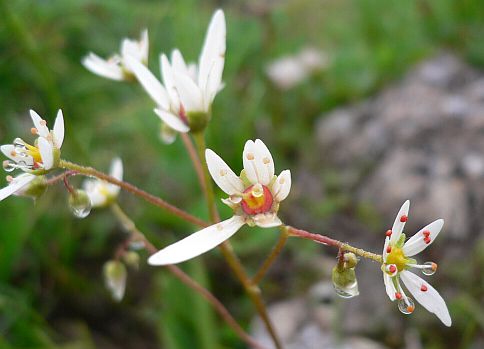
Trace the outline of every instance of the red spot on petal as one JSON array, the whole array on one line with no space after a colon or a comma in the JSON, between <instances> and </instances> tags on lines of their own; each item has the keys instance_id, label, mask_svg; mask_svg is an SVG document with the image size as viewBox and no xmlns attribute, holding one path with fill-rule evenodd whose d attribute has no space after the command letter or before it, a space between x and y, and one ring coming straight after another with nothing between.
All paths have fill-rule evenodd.
<instances>
[{"instance_id":1,"label":"red spot on petal","mask_svg":"<svg viewBox=\"0 0 484 349\"><path fill-rule=\"evenodd\" d=\"M392 248L390 247L392 246L388 246L386 250L387 253L391 253Z\"/></svg>"},{"instance_id":2,"label":"red spot on petal","mask_svg":"<svg viewBox=\"0 0 484 349\"><path fill-rule=\"evenodd\" d=\"M429 232L431 231L426 230L425 232L424 230L422 234L425 236L423 237L429 237L431 233Z\"/></svg>"},{"instance_id":3,"label":"red spot on petal","mask_svg":"<svg viewBox=\"0 0 484 349\"><path fill-rule=\"evenodd\" d=\"M389 268L390 273L392 273L392 274L396 272L397 270L396 266L395 265L391 265Z\"/></svg>"},{"instance_id":4,"label":"red spot on petal","mask_svg":"<svg viewBox=\"0 0 484 349\"><path fill-rule=\"evenodd\" d=\"M402 298L402 294L398 292L396 294L395 292L395 297L398 301L399 300Z\"/></svg>"},{"instance_id":5,"label":"red spot on petal","mask_svg":"<svg viewBox=\"0 0 484 349\"><path fill-rule=\"evenodd\" d=\"M426 236L428 237L426 237L423 239L426 244L429 244L431 241L430 237Z\"/></svg>"},{"instance_id":6,"label":"red spot on petal","mask_svg":"<svg viewBox=\"0 0 484 349\"><path fill-rule=\"evenodd\" d=\"M408 219L407 215L402 215L400 218L400 222L404 223L404 221L405 223Z\"/></svg>"},{"instance_id":7,"label":"red spot on petal","mask_svg":"<svg viewBox=\"0 0 484 349\"><path fill-rule=\"evenodd\" d=\"M423 292L426 292L428 289L426 285L424 284L422 285L420 290Z\"/></svg>"},{"instance_id":8,"label":"red spot on petal","mask_svg":"<svg viewBox=\"0 0 484 349\"><path fill-rule=\"evenodd\" d=\"M385 234L388 238L389 237L392 235L392 230L387 230Z\"/></svg>"}]
</instances>

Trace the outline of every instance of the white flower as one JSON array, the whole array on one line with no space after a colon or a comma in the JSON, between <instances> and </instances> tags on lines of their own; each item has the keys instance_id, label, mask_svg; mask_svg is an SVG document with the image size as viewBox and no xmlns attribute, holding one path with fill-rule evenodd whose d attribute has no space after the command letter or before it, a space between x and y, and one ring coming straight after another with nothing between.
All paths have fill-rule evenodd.
<instances>
[{"instance_id":1,"label":"white flower","mask_svg":"<svg viewBox=\"0 0 484 349\"><path fill-rule=\"evenodd\" d=\"M121 301L124 296L126 287L127 276L127 272L126 268L122 262L114 260L110 260L104 264L103 272L104 276L105 284L112 296L115 301Z\"/></svg>"},{"instance_id":2,"label":"white flower","mask_svg":"<svg viewBox=\"0 0 484 349\"><path fill-rule=\"evenodd\" d=\"M8 197L13 194L14 195L22 195L28 190L29 184L38 177L32 174L24 173L16 177L7 176L8 185L0 190L0 201Z\"/></svg>"},{"instance_id":3,"label":"white flower","mask_svg":"<svg viewBox=\"0 0 484 349\"><path fill-rule=\"evenodd\" d=\"M198 65L191 64L187 65L180 51L176 49L172 52L171 62L165 54L161 55L160 62L163 85L146 67L133 57L127 57L126 62L146 91L157 105L155 112L163 122L176 131L185 133L190 131L195 132L202 130L206 125L209 119L211 106L215 96L222 86L222 74L224 65L226 45L226 27L224 14L222 10L217 10L213 16L208 29Z\"/></svg>"},{"instance_id":4,"label":"white flower","mask_svg":"<svg viewBox=\"0 0 484 349\"><path fill-rule=\"evenodd\" d=\"M383 252L383 263L382 268L386 290L389 297L392 301L397 300L399 308L403 313L408 314L412 313L414 309L414 304L411 298L408 298L401 287L400 280L402 280L404 285L421 305L430 312L435 314L446 326L451 326L451 320L450 315L444 300L436 290L422 278L421 278L408 270L412 268L421 269L424 274L431 275L437 270L437 263L429 262L419 265L415 259L410 258L421 252L434 241L443 227L444 221L439 219L427 225L405 242L405 234L403 234L403 228L408 218L409 204L408 199L401 208L394 222L392 229L387 231Z\"/></svg>"},{"instance_id":5,"label":"white flower","mask_svg":"<svg viewBox=\"0 0 484 349\"><path fill-rule=\"evenodd\" d=\"M18 138L14 140L13 144L3 145L0 148L4 155L10 159L3 162L4 169L9 172L18 168L28 173L37 174L43 174L57 166L60 156L60 149L62 145L64 137L64 122L61 109L58 111L53 130L49 130L46 123L35 111L31 110L30 114L35 127L31 129L32 134L38 136L33 146Z\"/></svg>"},{"instance_id":6,"label":"white flower","mask_svg":"<svg viewBox=\"0 0 484 349\"><path fill-rule=\"evenodd\" d=\"M148 58L149 43L148 40L148 31L144 30L141 34L140 40L138 41L125 38L122 40L120 54L115 54L106 60L91 52L83 58L82 63L86 68L95 74L113 80L129 80L132 75L132 72L127 65L125 60L128 56L143 64L147 64Z\"/></svg>"},{"instance_id":7,"label":"white flower","mask_svg":"<svg viewBox=\"0 0 484 349\"><path fill-rule=\"evenodd\" d=\"M150 265L163 265L179 263L195 257L215 247L231 237L245 224L252 226L257 225L265 228L278 226L283 224L277 215L279 204L288 196L291 186L291 175L289 170L282 171L279 176L274 176L274 164L272 156L268 149L262 141L258 139L254 142L250 140L246 142L243 154L243 161L244 169L238 177L223 160L210 149L206 150L207 163L211 176L217 184L230 197L222 201L234 209L234 216L231 218L203 229L163 249L150 257L148 261Z\"/></svg>"},{"instance_id":8,"label":"white flower","mask_svg":"<svg viewBox=\"0 0 484 349\"><path fill-rule=\"evenodd\" d=\"M120 190L119 186L97 179L89 179L84 182L84 189L89 198L91 202L92 207L103 207L111 203L116 200ZM110 175L115 178L119 180L123 180L123 167L122 162L120 158L115 158L111 164Z\"/></svg>"}]
</instances>

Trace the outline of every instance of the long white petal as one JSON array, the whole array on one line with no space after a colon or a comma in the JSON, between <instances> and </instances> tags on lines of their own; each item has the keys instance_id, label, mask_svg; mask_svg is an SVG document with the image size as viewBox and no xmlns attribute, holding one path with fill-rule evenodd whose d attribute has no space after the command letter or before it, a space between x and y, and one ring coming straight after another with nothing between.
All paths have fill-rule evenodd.
<instances>
[{"instance_id":1,"label":"long white petal","mask_svg":"<svg viewBox=\"0 0 484 349\"><path fill-rule=\"evenodd\" d=\"M145 90L155 102L159 106L166 110L170 107L168 95L165 89L158 79L154 76L148 68L140 62L131 56L125 57L125 61L129 69L134 73L138 80Z\"/></svg>"},{"instance_id":2,"label":"long white petal","mask_svg":"<svg viewBox=\"0 0 484 349\"><path fill-rule=\"evenodd\" d=\"M217 93L223 89L222 74L223 74L225 51L225 45L224 47L224 53L219 55L217 59L213 62L209 72L207 84L205 87L201 86L203 92L204 98L204 102L208 110L213 101Z\"/></svg>"},{"instance_id":3,"label":"long white petal","mask_svg":"<svg viewBox=\"0 0 484 349\"><path fill-rule=\"evenodd\" d=\"M220 84L221 75L223 68L226 45L226 30L225 17L223 11L219 9L214 14L209 25L200 57L199 64L199 69L198 84L202 90L217 89Z\"/></svg>"},{"instance_id":4,"label":"long white petal","mask_svg":"<svg viewBox=\"0 0 484 349\"><path fill-rule=\"evenodd\" d=\"M119 180L123 180L123 165L121 160L118 156L117 158L113 159L110 169L110 175L115 178ZM116 185L112 184L107 184L109 189L108 189L111 195L115 196L119 193L120 189L120 187Z\"/></svg>"},{"instance_id":5,"label":"long white petal","mask_svg":"<svg viewBox=\"0 0 484 349\"><path fill-rule=\"evenodd\" d=\"M52 168L54 164L53 149L53 147L51 143L44 138L40 137L39 139L38 137L38 146L44 167L45 170L48 170Z\"/></svg>"},{"instance_id":6,"label":"long white petal","mask_svg":"<svg viewBox=\"0 0 484 349\"><path fill-rule=\"evenodd\" d=\"M83 66L95 74L106 78L119 81L124 79L123 69L115 62L110 62L105 60L93 53L89 53L87 56L82 59Z\"/></svg>"},{"instance_id":7,"label":"long white petal","mask_svg":"<svg viewBox=\"0 0 484 349\"><path fill-rule=\"evenodd\" d=\"M61 109L59 109L57 115L54 125L53 132L54 136L55 146L59 149L60 149L63 143L65 131L64 126L64 121L63 114Z\"/></svg>"},{"instance_id":8,"label":"long white petal","mask_svg":"<svg viewBox=\"0 0 484 349\"><path fill-rule=\"evenodd\" d=\"M189 131L190 130L189 126L184 123L179 117L171 113L161 109L155 109L154 111L161 119L163 121L169 126L173 129L179 132L185 133Z\"/></svg>"},{"instance_id":9,"label":"long white petal","mask_svg":"<svg viewBox=\"0 0 484 349\"><path fill-rule=\"evenodd\" d=\"M259 183L264 185L268 185L274 176L274 165L272 156L263 142L259 140L255 142L248 140L244 146L243 159L244 168L248 178L253 184Z\"/></svg>"},{"instance_id":10,"label":"long white petal","mask_svg":"<svg viewBox=\"0 0 484 349\"><path fill-rule=\"evenodd\" d=\"M281 173L277 178L272 188L273 195L275 200L279 202L283 201L288 195L290 191L291 187L291 175L290 170L285 170L281 172Z\"/></svg>"},{"instance_id":11,"label":"long white petal","mask_svg":"<svg viewBox=\"0 0 484 349\"><path fill-rule=\"evenodd\" d=\"M407 288L421 305L430 312L435 314L446 326L451 326L452 322L448 309L444 300L436 290L422 278L408 271L401 271L400 277ZM422 284L426 289L426 291L422 291Z\"/></svg>"},{"instance_id":12,"label":"long white petal","mask_svg":"<svg viewBox=\"0 0 484 349\"><path fill-rule=\"evenodd\" d=\"M399 211L395 219L392 229L392 234L390 238L390 244L394 245L393 244L397 242L400 237L405 225L406 219L406 217L402 223L402 218L403 216L408 217L409 208L410 202L408 199L402 206Z\"/></svg>"},{"instance_id":13,"label":"long white petal","mask_svg":"<svg viewBox=\"0 0 484 349\"><path fill-rule=\"evenodd\" d=\"M231 169L224 161L223 159L210 149L206 149L206 152L205 152L207 164L209 171L213 179L216 183L223 191L229 195L240 193L244 191L244 186L241 180Z\"/></svg>"},{"instance_id":14,"label":"long white petal","mask_svg":"<svg viewBox=\"0 0 484 349\"><path fill-rule=\"evenodd\" d=\"M22 175L17 177L13 179L12 183L5 187L1 189L0 190L0 201L1 201L13 194L27 185L33 180L37 177L36 176L28 174L29 175L22 176Z\"/></svg>"},{"instance_id":15,"label":"long white petal","mask_svg":"<svg viewBox=\"0 0 484 349\"><path fill-rule=\"evenodd\" d=\"M397 291L396 290L394 285L392 279L387 273L383 272L384 282L386 292L391 301L393 301L396 299L395 295Z\"/></svg>"},{"instance_id":16,"label":"long white petal","mask_svg":"<svg viewBox=\"0 0 484 349\"><path fill-rule=\"evenodd\" d=\"M173 69L168 60L168 59L164 53L160 57L161 75L162 73L163 82L169 96L171 108L174 110L179 111L180 105L180 99L175 82L173 75Z\"/></svg>"},{"instance_id":17,"label":"long white petal","mask_svg":"<svg viewBox=\"0 0 484 349\"><path fill-rule=\"evenodd\" d=\"M233 216L232 218L208 227L189 236L165 248L151 256L148 260L148 263L152 265L164 265L180 263L198 256L217 246L235 234L245 222L243 218L239 216Z\"/></svg>"},{"instance_id":18,"label":"long white petal","mask_svg":"<svg viewBox=\"0 0 484 349\"><path fill-rule=\"evenodd\" d=\"M21 156L15 152L15 146L11 144L6 144L8 145L2 145L0 148L1 152L10 159L19 164L28 166L32 166L34 162L32 156Z\"/></svg>"},{"instance_id":19,"label":"long white petal","mask_svg":"<svg viewBox=\"0 0 484 349\"><path fill-rule=\"evenodd\" d=\"M174 81L182 104L186 111L189 112L193 111L196 112L207 112L208 110L204 109L203 98L201 92L199 88L189 76L176 71L174 71L173 74Z\"/></svg>"},{"instance_id":20,"label":"long white petal","mask_svg":"<svg viewBox=\"0 0 484 349\"><path fill-rule=\"evenodd\" d=\"M35 127L37 129L39 136L43 137L47 137L49 134L49 130L45 123L45 120L42 119L39 114L37 114L34 110L30 110L30 114Z\"/></svg>"},{"instance_id":21,"label":"long white petal","mask_svg":"<svg viewBox=\"0 0 484 349\"><path fill-rule=\"evenodd\" d=\"M178 49L174 49L172 52L171 56L171 60L172 68L177 71L181 73L189 76L193 78L189 69L181 53Z\"/></svg>"},{"instance_id":22,"label":"long white petal","mask_svg":"<svg viewBox=\"0 0 484 349\"><path fill-rule=\"evenodd\" d=\"M444 219L438 219L423 228L409 239L405 244L403 248L403 252L407 257L413 256L419 253L433 243L436 238L440 232L444 224ZM424 241L427 239L428 243Z\"/></svg>"}]
</instances>

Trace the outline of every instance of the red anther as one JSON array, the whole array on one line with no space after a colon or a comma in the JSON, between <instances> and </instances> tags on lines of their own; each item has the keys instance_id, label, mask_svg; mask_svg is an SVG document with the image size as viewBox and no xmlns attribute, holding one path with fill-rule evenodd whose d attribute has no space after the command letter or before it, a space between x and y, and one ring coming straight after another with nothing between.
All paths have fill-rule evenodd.
<instances>
[{"instance_id":1,"label":"red anther","mask_svg":"<svg viewBox=\"0 0 484 349\"><path fill-rule=\"evenodd\" d=\"M423 292L426 292L428 289L426 285L424 284L422 285L420 290Z\"/></svg>"},{"instance_id":2,"label":"red anther","mask_svg":"<svg viewBox=\"0 0 484 349\"><path fill-rule=\"evenodd\" d=\"M389 268L390 273L392 274L396 272L397 270L396 266L395 265L391 265Z\"/></svg>"},{"instance_id":3,"label":"red anther","mask_svg":"<svg viewBox=\"0 0 484 349\"><path fill-rule=\"evenodd\" d=\"M398 300L402 299L402 294L398 292L396 293L395 294L395 298Z\"/></svg>"},{"instance_id":4,"label":"red anther","mask_svg":"<svg viewBox=\"0 0 484 349\"><path fill-rule=\"evenodd\" d=\"M431 233L429 232L431 231L426 230L425 232L424 230L422 234L425 236L423 237L429 237Z\"/></svg>"},{"instance_id":5,"label":"red anther","mask_svg":"<svg viewBox=\"0 0 484 349\"><path fill-rule=\"evenodd\" d=\"M34 162L33 167L33 169L37 169L40 168L40 164L38 162Z\"/></svg>"},{"instance_id":6,"label":"red anther","mask_svg":"<svg viewBox=\"0 0 484 349\"><path fill-rule=\"evenodd\" d=\"M388 238L389 237L392 235L392 230L387 230L385 234Z\"/></svg>"},{"instance_id":7,"label":"red anther","mask_svg":"<svg viewBox=\"0 0 484 349\"><path fill-rule=\"evenodd\" d=\"M409 305L411 306L407 306L407 312L409 313L413 313L413 312L415 308L416 307Z\"/></svg>"},{"instance_id":8,"label":"red anther","mask_svg":"<svg viewBox=\"0 0 484 349\"><path fill-rule=\"evenodd\" d=\"M391 253L392 247L390 246L388 246L386 250L387 253Z\"/></svg>"},{"instance_id":9,"label":"red anther","mask_svg":"<svg viewBox=\"0 0 484 349\"><path fill-rule=\"evenodd\" d=\"M426 236L428 237L426 237L423 239L426 244L429 244L431 241L430 237Z\"/></svg>"},{"instance_id":10,"label":"red anther","mask_svg":"<svg viewBox=\"0 0 484 349\"><path fill-rule=\"evenodd\" d=\"M404 223L404 221L405 223L408 219L407 215L402 215L400 218L400 222Z\"/></svg>"}]
</instances>

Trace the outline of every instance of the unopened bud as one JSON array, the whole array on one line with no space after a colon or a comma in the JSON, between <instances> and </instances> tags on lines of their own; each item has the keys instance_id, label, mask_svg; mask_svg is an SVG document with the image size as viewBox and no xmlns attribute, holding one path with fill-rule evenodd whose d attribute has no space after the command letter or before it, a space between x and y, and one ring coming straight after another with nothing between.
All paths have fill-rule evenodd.
<instances>
[{"instance_id":1,"label":"unopened bud","mask_svg":"<svg viewBox=\"0 0 484 349\"><path fill-rule=\"evenodd\" d=\"M338 266L335 266L332 271L332 278L333 286L336 292L340 297L345 298L351 298L359 295L358 286L357 280L354 268L350 268L342 269Z\"/></svg>"},{"instance_id":2,"label":"unopened bud","mask_svg":"<svg viewBox=\"0 0 484 349\"><path fill-rule=\"evenodd\" d=\"M138 253L134 251L127 251L123 256L123 261L130 267L136 270L140 267L139 266L140 258Z\"/></svg>"},{"instance_id":3,"label":"unopened bud","mask_svg":"<svg viewBox=\"0 0 484 349\"><path fill-rule=\"evenodd\" d=\"M121 301L124 295L126 286L127 273L126 268L123 263L114 260L110 260L104 264L103 271L105 284L108 289L111 293L113 299L117 301Z\"/></svg>"},{"instance_id":4,"label":"unopened bud","mask_svg":"<svg viewBox=\"0 0 484 349\"><path fill-rule=\"evenodd\" d=\"M47 185L46 180L44 176L38 176L33 180L26 186L15 192L14 195L19 196L28 197L34 199L34 201L39 198L45 193L47 189Z\"/></svg>"},{"instance_id":5,"label":"unopened bud","mask_svg":"<svg viewBox=\"0 0 484 349\"><path fill-rule=\"evenodd\" d=\"M347 253L344 253L343 257L345 265L345 268L353 268L357 265L358 261L358 259L356 255L354 253L350 252L345 252Z\"/></svg>"}]
</instances>

